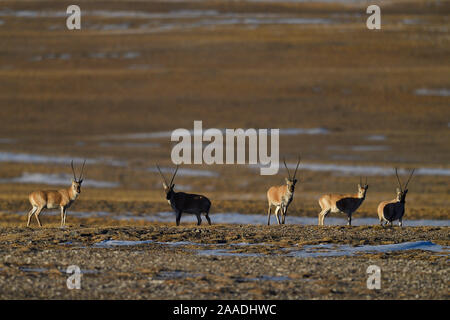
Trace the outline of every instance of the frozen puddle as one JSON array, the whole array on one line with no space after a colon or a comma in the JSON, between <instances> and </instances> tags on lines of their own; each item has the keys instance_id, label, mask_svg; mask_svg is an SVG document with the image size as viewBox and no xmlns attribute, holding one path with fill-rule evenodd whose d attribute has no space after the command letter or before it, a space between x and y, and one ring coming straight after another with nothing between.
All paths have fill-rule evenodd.
<instances>
[{"instance_id":1,"label":"frozen puddle","mask_svg":"<svg viewBox=\"0 0 450 320\"><path fill-rule=\"evenodd\" d=\"M140 133L122 134L102 136L97 137L100 139L129 140L150 139L154 139L171 138L173 131L161 131L157 132L146 132ZM318 128L285 128L279 129L279 135L323 135L331 133L327 128ZM194 132L194 130L185 130L185 136L199 136L200 134ZM226 134L226 129L218 129L223 133L221 134ZM263 127L259 129L264 129ZM203 134L204 132L200 133ZM270 131L267 132L270 133Z\"/></svg>"},{"instance_id":2,"label":"frozen puddle","mask_svg":"<svg viewBox=\"0 0 450 320\"><path fill-rule=\"evenodd\" d=\"M387 146L380 145L378 146L367 146L361 145L359 146L353 146L352 149L354 151L363 151L361 152L370 151L385 151L391 149Z\"/></svg>"},{"instance_id":3,"label":"frozen puddle","mask_svg":"<svg viewBox=\"0 0 450 320\"><path fill-rule=\"evenodd\" d=\"M160 144L158 143L115 143L103 142L98 144L101 147L117 147L136 148L153 148L160 147Z\"/></svg>"},{"instance_id":4,"label":"frozen puddle","mask_svg":"<svg viewBox=\"0 0 450 320\"><path fill-rule=\"evenodd\" d=\"M307 245L300 248L296 247L282 248L280 252L275 254L279 255L300 258L346 256L352 256L362 253L383 253L403 251L414 250L430 251L438 254L448 255L450 247L438 245L430 241L418 241L414 242L409 242L385 245L370 245L356 246L332 244ZM194 249L190 248L186 250L194 251L198 256L252 257L268 257L267 253L244 252L235 250L248 246L270 246L270 244L259 243L255 244L244 243L236 244L229 244L225 247L226 244L211 244L197 243L185 241L179 242L156 242L151 240L141 241L111 240L106 240L97 243L92 246L94 248L112 248L124 246L128 247L146 244L158 244L176 247L183 246L190 246L199 247ZM257 278L249 281L263 280L280 281L288 280L283 278L282 280ZM174 276L172 274L166 276Z\"/></svg>"},{"instance_id":5,"label":"frozen puddle","mask_svg":"<svg viewBox=\"0 0 450 320\"><path fill-rule=\"evenodd\" d=\"M366 137L367 140L372 141L382 141L386 140L386 136L384 135L370 135Z\"/></svg>"},{"instance_id":6,"label":"frozen puddle","mask_svg":"<svg viewBox=\"0 0 450 320\"><path fill-rule=\"evenodd\" d=\"M423 88L415 90L415 94L417 95L430 96L441 96L446 97L450 96L450 89L443 88L439 89L434 89Z\"/></svg>"},{"instance_id":7,"label":"frozen puddle","mask_svg":"<svg viewBox=\"0 0 450 320\"><path fill-rule=\"evenodd\" d=\"M15 143L16 140L15 139L7 138L0 138L0 143L3 144L10 144Z\"/></svg>"},{"instance_id":8,"label":"frozen puddle","mask_svg":"<svg viewBox=\"0 0 450 320\"><path fill-rule=\"evenodd\" d=\"M135 59L141 56L140 52L136 52L130 51L128 52L99 52L91 53L89 54L89 58L98 59L110 59L108 58L115 59Z\"/></svg>"},{"instance_id":9,"label":"frozen puddle","mask_svg":"<svg viewBox=\"0 0 450 320\"><path fill-rule=\"evenodd\" d=\"M356 152L377 151L385 151L390 150L390 147L382 145L366 145L346 146L342 146L332 145L327 147L327 150L338 151L344 151L351 150Z\"/></svg>"},{"instance_id":10,"label":"frozen puddle","mask_svg":"<svg viewBox=\"0 0 450 320\"><path fill-rule=\"evenodd\" d=\"M185 176L192 177L190 176L199 177L218 177L219 175L218 173L210 170L193 169L185 168L179 168L177 172L177 176ZM173 168L164 167L160 167L161 171L164 173L173 174L174 170ZM152 172L158 173L158 171L156 167L151 167L147 169L147 171Z\"/></svg>"},{"instance_id":11,"label":"frozen puddle","mask_svg":"<svg viewBox=\"0 0 450 320\"><path fill-rule=\"evenodd\" d=\"M261 276L252 278L240 278L234 279L238 282L245 282L264 281L277 281L275 282L282 281L286 281L291 280L291 278L286 276L270 276L265 275Z\"/></svg>"},{"instance_id":12,"label":"frozen puddle","mask_svg":"<svg viewBox=\"0 0 450 320\"><path fill-rule=\"evenodd\" d=\"M117 215L102 211L87 212L73 211L69 211L67 215L82 218L99 218L103 217L118 220L144 221L152 222L175 223L175 213L171 212L161 212L145 215L123 214ZM233 212L227 213L210 213L212 224L230 224L253 225L267 225L267 215L255 214L245 214ZM450 227L450 220L425 219L415 220L411 220L405 219L402 224L406 227L418 227L425 226L446 227ZM318 222L317 217L288 216L286 218L286 224L305 225L317 225ZM379 225L378 218L361 217L353 216L352 223L353 226ZM335 217L331 216L326 218L325 225L339 225L343 226L347 224L347 217ZM196 216L191 214L183 214L181 220L181 224L197 223ZM60 212L57 210L46 210L43 215L59 216ZM273 213L271 216L271 226L276 227L277 223L276 217ZM9 212L9 213L21 215L25 216L27 212ZM206 218L202 215L202 225L207 225ZM394 226L398 225L394 221Z\"/></svg>"},{"instance_id":13,"label":"frozen puddle","mask_svg":"<svg viewBox=\"0 0 450 320\"><path fill-rule=\"evenodd\" d=\"M259 253L255 253L237 252L233 252L233 249L224 249L220 248L222 249L206 249L198 250L197 253L198 255L215 256L229 256L250 257L261 257L265 256L265 254Z\"/></svg>"},{"instance_id":14,"label":"frozen puddle","mask_svg":"<svg viewBox=\"0 0 450 320\"><path fill-rule=\"evenodd\" d=\"M336 19L308 17L299 17L294 15L284 14L249 12L245 13L227 12L221 12L214 10L175 10L167 12L152 12L125 10L85 10L82 15L87 16L112 19L117 18L130 20L131 19L145 19L153 22L143 26L147 29L151 27L158 29L179 28L237 24L257 26L257 25L268 24L331 24L336 22ZM15 10L5 9L0 11L0 17L31 18L59 18L66 17L66 11L59 11ZM102 27L98 25L88 25L87 27L93 29L100 28L104 30L113 30L117 28L125 30L131 26L127 23L125 24L107 24Z\"/></svg>"},{"instance_id":15,"label":"frozen puddle","mask_svg":"<svg viewBox=\"0 0 450 320\"><path fill-rule=\"evenodd\" d=\"M301 169L311 171L333 172L342 174L351 175L380 175L382 176L393 175L395 174L394 170L390 167L373 166L357 165L341 165L331 164L309 163L302 162ZM427 175L446 176L450 176L450 169L444 168L417 168L415 171L415 175ZM405 169L399 169L397 173L406 175L409 171ZM292 169L295 169L297 163L287 163L287 166ZM259 166L254 165L250 167L255 169L258 168L259 170Z\"/></svg>"},{"instance_id":16,"label":"frozen puddle","mask_svg":"<svg viewBox=\"0 0 450 320\"><path fill-rule=\"evenodd\" d=\"M32 173L24 172L21 176L13 178L5 179L0 179L0 183L12 183L35 184L58 185L67 185L72 180L72 176L68 174L54 174ZM102 181L88 179L84 182L83 186L87 187L100 188L115 188L121 185L119 183Z\"/></svg>"},{"instance_id":17,"label":"frozen puddle","mask_svg":"<svg viewBox=\"0 0 450 320\"><path fill-rule=\"evenodd\" d=\"M432 251L432 252L448 254L449 247L435 244L429 241L418 241L414 242L409 242L385 245L366 245L354 247L347 245L322 244L318 245L310 245L304 246L299 250L293 250L288 253L288 256L303 258L314 257L341 256L352 256L359 253L384 253L400 251L415 250Z\"/></svg>"},{"instance_id":18,"label":"frozen puddle","mask_svg":"<svg viewBox=\"0 0 450 320\"><path fill-rule=\"evenodd\" d=\"M246 214L229 212L231 213L211 213L210 216L213 224L234 224L267 225L267 215L255 214ZM175 214L172 212L160 212L155 214L143 216L123 215L110 217L114 219L124 220L128 219L133 220L141 220L153 222L175 222ZM450 226L450 220L434 220L430 219L412 220L407 220L402 221L404 226ZM286 224L313 225L317 225L317 217L286 216ZM368 225L379 225L379 221L378 218L359 218L354 216L352 222L353 226ZM347 218L331 217L327 217L325 221L325 225L347 225ZM181 223L197 223L196 215L183 214L181 219ZM277 224L276 218L274 214L271 215L271 225ZM206 223L206 219L202 216L202 224Z\"/></svg>"},{"instance_id":19,"label":"frozen puddle","mask_svg":"<svg viewBox=\"0 0 450 320\"><path fill-rule=\"evenodd\" d=\"M104 240L93 245L94 248L110 248L124 246L133 246L147 244L153 243L155 242L151 240L141 241L135 241L115 240Z\"/></svg>"},{"instance_id":20,"label":"frozen puddle","mask_svg":"<svg viewBox=\"0 0 450 320\"><path fill-rule=\"evenodd\" d=\"M17 153L0 151L0 162L28 163L41 163L45 164L49 163L54 164L69 164L72 160L76 163L81 163L86 160L86 164L105 163L114 166L127 166L127 163L124 161L109 159L87 159L77 157L59 156L51 156L32 154Z\"/></svg>"},{"instance_id":21,"label":"frozen puddle","mask_svg":"<svg viewBox=\"0 0 450 320\"><path fill-rule=\"evenodd\" d=\"M281 134L279 135L321 135L328 134L331 132L327 129L323 128L288 128L284 129L280 129L279 133Z\"/></svg>"}]
</instances>

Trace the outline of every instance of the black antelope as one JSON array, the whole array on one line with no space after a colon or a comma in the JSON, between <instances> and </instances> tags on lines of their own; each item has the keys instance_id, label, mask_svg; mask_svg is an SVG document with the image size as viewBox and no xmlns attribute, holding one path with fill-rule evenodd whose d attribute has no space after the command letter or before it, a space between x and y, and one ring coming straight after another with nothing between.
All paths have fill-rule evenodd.
<instances>
[{"instance_id":1,"label":"black antelope","mask_svg":"<svg viewBox=\"0 0 450 320\"><path fill-rule=\"evenodd\" d=\"M202 195L183 193L185 192L176 192L173 190L175 185L172 183L175 177L178 170L178 164L175 171L169 184L167 182L158 165L156 166L163 180L163 186L166 194L166 198L176 214L176 225L179 226L182 213L186 213L195 214L197 218L197 225L200 225L202 221L201 218L201 214L204 213L209 225L211 225L211 221L209 217L209 213L211 205L210 200L206 197Z\"/></svg>"},{"instance_id":2,"label":"black antelope","mask_svg":"<svg viewBox=\"0 0 450 320\"><path fill-rule=\"evenodd\" d=\"M361 205L365 198L368 187L367 182L367 176L366 179L366 183L362 187L362 182L360 177L360 184L358 184L358 193L354 194L328 194L324 195L319 198L319 204L322 210L319 214L318 219L318 225L324 225L324 220L328 213L343 213L347 214L348 220L348 225L351 226L352 215Z\"/></svg>"},{"instance_id":3,"label":"black antelope","mask_svg":"<svg viewBox=\"0 0 450 320\"><path fill-rule=\"evenodd\" d=\"M414 173L415 169L413 169L405 186L403 188L397 172L397 168L395 168L395 172L398 180L399 188L396 189L397 195L396 199L381 202L378 206L378 215L380 223L383 227L383 223L387 224L388 222L392 227L393 221L398 220L400 228L402 225L402 221L405 210L405 201L408 190L407 187Z\"/></svg>"},{"instance_id":4,"label":"black antelope","mask_svg":"<svg viewBox=\"0 0 450 320\"><path fill-rule=\"evenodd\" d=\"M297 182L296 175L297 170L300 163L300 156L293 176L292 178L284 160L284 164L288 173L288 178L285 178L286 185L276 186L271 186L267 192L268 206L268 225L270 225L271 209L272 206L275 206L275 214L278 224L285 224L285 219L288 208L293 199L295 188ZM282 218L281 223L278 213L281 209Z\"/></svg>"},{"instance_id":5,"label":"black antelope","mask_svg":"<svg viewBox=\"0 0 450 320\"><path fill-rule=\"evenodd\" d=\"M77 198L81 191L81 185L83 181L82 177L85 163L87 161L84 161L79 178L76 178L72 160L71 165L73 174L73 178L71 186L65 189L57 190L40 190L32 192L29 196L29 201L32 207L28 214L27 228L30 224L30 220L34 214L38 224L41 228L41 223L39 219L39 215L43 209L55 209L59 207L61 211L61 227L65 226L66 218L66 212L67 210Z\"/></svg>"}]
</instances>

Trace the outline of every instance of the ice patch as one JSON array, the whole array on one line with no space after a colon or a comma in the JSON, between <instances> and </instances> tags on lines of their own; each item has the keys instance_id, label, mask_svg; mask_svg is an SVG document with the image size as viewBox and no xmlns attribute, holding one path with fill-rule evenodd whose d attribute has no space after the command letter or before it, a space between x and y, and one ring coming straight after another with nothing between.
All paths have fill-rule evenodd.
<instances>
[{"instance_id":1,"label":"ice patch","mask_svg":"<svg viewBox=\"0 0 450 320\"><path fill-rule=\"evenodd\" d=\"M367 140L372 141L382 141L386 140L386 136L384 135L369 135L367 138Z\"/></svg>"},{"instance_id":2,"label":"ice patch","mask_svg":"<svg viewBox=\"0 0 450 320\"><path fill-rule=\"evenodd\" d=\"M363 152L370 151L385 151L391 149L387 146L384 146L380 145L376 146L372 146L368 145L369 146L362 145L360 146L353 146L351 149L354 151L359 151Z\"/></svg>"},{"instance_id":3,"label":"ice patch","mask_svg":"<svg viewBox=\"0 0 450 320\"><path fill-rule=\"evenodd\" d=\"M133 246L146 244L153 243L153 241L152 240L140 241L134 241L116 240L105 240L94 244L93 247L98 248L111 248L119 246Z\"/></svg>"},{"instance_id":4,"label":"ice patch","mask_svg":"<svg viewBox=\"0 0 450 320\"><path fill-rule=\"evenodd\" d=\"M103 142L98 144L101 147L117 147L136 148L151 148L160 147L160 144L158 143L115 143Z\"/></svg>"},{"instance_id":5,"label":"ice patch","mask_svg":"<svg viewBox=\"0 0 450 320\"><path fill-rule=\"evenodd\" d=\"M111 135L101 136L97 138L104 139L127 140L150 139L155 139L170 138L173 131L158 131L160 132L155 132L123 134ZM280 135L319 135L331 133L328 129L324 128L284 128L279 131ZM188 130L187 136L194 136L194 130ZM222 135L226 133L225 129L219 129L222 133ZM264 129L263 127L259 129ZM203 132L207 129L204 129L203 131Z\"/></svg>"},{"instance_id":6,"label":"ice patch","mask_svg":"<svg viewBox=\"0 0 450 320\"><path fill-rule=\"evenodd\" d=\"M209 215L213 224L231 224L254 225L267 225L267 215L255 214L245 214L234 212L229 212L227 213L212 213ZM133 220L142 220L152 222L159 222L170 223L175 221L175 213L171 212L160 212L153 214L140 216L128 215L110 216L114 219L124 220L128 219ZM413 220L404 219L403 224L405 226L450 226L450 220L435 220L431 219ZM286 217L286 224L309 225L317 225L318 222L317 217L313 217L289 216ZM379 221L378 218L371 218L363 217L359 218L354 215L352 222L353 226L368 225L379 225ZM326 217L325 224L328 225L346 225L347 221L346 217L331 217ZM182 223L196 223L197 221L196 216L191 214L183 214L181 220ZM272 211L271 220L272 225L277 224L276 218ZM202 224L206 223L204 216L202 214Z\"/></svg>"},{"instance_id":7,"label":"ice patch","mask_svg":"<svg viewBox=\"0 0 450 320\"><path fill-rule=\"evenodd\" d=\"M443 88L439 89L432 89L423 88L415 90L415 94L417 95L434 96L441 96L445 97L450 96L450 89Z\"/></svg>"},{"instance_id":8,"label":"ice patch","mask_svg":"<svg viewBox=\"0 0 450 320\"><path fill-rule=\"evenodd\" d=\"M449 247L435 244L429 241L418 241L414 242L409 242L385 245L366 245L353 247L349 245L319 244L321 245L308 245L304 246L299 250L292 250L287 254L290 256L302 258L315 257L338 256L352 256L359 253L384 253L400 251L417 250L430 251L440 253L448 253Z\"/></svg>"},{"instance_id":9,"label":"ice patch","mask_svg":"<svg viewBox=\"0 0 450 320\"><path fill-rule=\"evenodd\" d=\"M69 185L74 176L67 174L54 174L32 173L24 172L21 176L13 178L5 179L0 179L0 183L22 183L54 185ZM118 183L113 182L99 181L90 179L86 179L83 183L83 187L104 188L115 188L121 185Z\"/></svg>"},{"instance_id":10,"label":"ice patch","mask_svg":"<svg viewBox=\"0 0 450 320\"><path fill-rule=\"evenodd\" d=\"M184 176L205 177L218 177L219 175L218 173L213 171L207 170L193 169L183 168L179 168L177 172L177 176ZM163 173L173 174L174 170L173 168L161 167L160 168ZM159 172L156 167L151 167L147 169L147 171L152 172L158 173Z\"/></svg>"},{"instance_id":11,"label":"ice patch","mask_svg":"<svg viewBox=\"0 0 450 320\"><path fill-rule=\"evenodd\" d=\"M302 162L300 166L301 170L315 171L332 172L349 175L361 175L365 176L370 175L381 175L383 176L392 175L396 174L392 168L376 166L352 165L321 164L317 163L308 163ZM450 169L442 168L417 168L414 175L427 175L446 176L450 176ZM400 174L409 174L409 170L403 169L399 169L398 172ZM290 168L295 169L296 163L289 163L286 165ZM253 168L257 168L257 166L250 166Z\"/></svg>"},{"instance_id":12,"label":"ice patch","mask_svg":"<svg viewBox=\"0 0 450 320\"><path fill-rule=\"evenodd\" d=\"M10 152L6 152L0 151L0 162L30 163L41 163L48 164L46 163L59 164L69 164L72 160L76 163L83 163L84 160L86 160L86 164L105 163L114 166L125 166L128 164L124 161L109 159L101 159L103 158L95 159L86 159L77 157L57 156L50 156L31 154L16 153Z\"/></svg>"}]
</instances>

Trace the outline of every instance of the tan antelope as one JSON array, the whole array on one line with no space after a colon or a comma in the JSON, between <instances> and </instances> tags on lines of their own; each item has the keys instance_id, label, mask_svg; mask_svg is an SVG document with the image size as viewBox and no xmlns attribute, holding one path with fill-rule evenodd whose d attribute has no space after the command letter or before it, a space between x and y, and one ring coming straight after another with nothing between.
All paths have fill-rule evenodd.
<instances>
[{"instance_id":1,"label":"tan antelope","mask_svg":"<svg viewBox=\"0 0 450 320\"><path fill-rule=\"evenodd\" d=\"M61 227L65 226L66 218L66 212L67 210L77 198L81 191L81 185L83 181L82 177L85 163L87 161L84 161L79 178L76 178L72 160L71 165L73 174L73 178L71 186L65 189L57 190L40 190L32 192L29 196L29 201L32 207L28 214L27 228L30 224L30 221L34 213L39 227L42 227L41 223L39 219L39 215L43 209L53 209L60 208L61 212Z\"/></svg>"},{"instance_id":2,"label":"tan antelope","mask_svg":"<svg viewBox=\"0 0 450 320\"><path fill-rule=\"evenodd\" d=\"M399 226L402 227L402 221L405 210L405 201L408 190L407 187L412 177L415 169L413 169L406 184L403 188L400 179L398 175L397 168L395 168L395 171L399 186L396 190L397 194L397 198L389 201L384 201L379 204L377 210L380 223L383 227L383 223L392 225L394 220L399 220Z\"/></svg>"},{"instance_id":3,"label":"tan antelope","mask_svg":"<svg viewBox=\"0 0 450 320\"><path fill-rule=\"evenodd\" d=\"M211 204L210 200L206 197L202 195L183 193L185 192L175 192L174 189L175 185L173 183L175 177L179 167L178 164L169 184L167 182L158 165L156 166L163 180L163 186L166 194L166 198L176 214L176 225L179 226L182 213L186 213L195 214L197 218L197 225L201 225L201 215L203 212L210 226L211 222L209 215Z\"/></svg>"},{"instance_id":4,"label":"tan antelope","mask_svg":"<svg viewBox=\"0 0 450 320\"><path fill-rule=\"evenodd\" d=\"M292 202L295 189L295 186L297 182L296 175L297 170L300 163L300 156L298 161L293 177L291 177L290 173L285 161L283 160L285 166L288 173L288 178L285 178L286 185L276 186L271 186L267 192L268 206L268 225L270 225L271 209L272 206L275 206L275 214L278 224L285 224L285 219L289 205ZM278 213L281 209L282 218L281 223Z\"/></svg>"},{"instance_id":5,"label":"tan antelope","mask_svg":"<svg viewBox=\"0 0 450 320\"><path fill-rule=\"evenodd\" d=\"M362 185L362 181L360 176L360 184L358 184L358 193L354 194L325 194L319 198L319 204L322 210L319 214L318 219L318 225L324 225L324 219L330 212L335 213L343 213L347 214L348 224L351 227L352 215L361 205L365 198L368 187L367 182L367 176L364 186Z\"/></svg>"}]
</instances>

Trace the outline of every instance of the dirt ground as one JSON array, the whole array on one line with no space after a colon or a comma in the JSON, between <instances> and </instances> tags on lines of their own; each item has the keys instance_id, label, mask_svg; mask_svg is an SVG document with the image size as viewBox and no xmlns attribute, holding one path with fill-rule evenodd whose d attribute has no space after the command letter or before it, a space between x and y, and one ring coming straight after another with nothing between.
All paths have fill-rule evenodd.
<instances>
[{"instance_id":1,"label":"dirt ground","mask_svg":"<svg viewBox=\"0 0 450 320\"><path fill-rule=\"evenodd\" d=\"M145 226L86 227L72 226L64 231L58 228L30 229L20 227L0 228L2 259L0 267L1 299L231 299L448 299L448 258L446 254L415 250L396 252L363 253L352 256L297 257L289 256L286 250L296 250L304 246L319 244L387 244L426 240L449 246L448 228L432 227L393 229L375 226L359 227L326 227L290 225L271 227L217 225L209 227L158 225ZM82 270L81 290L68 290L66 286L66 267L77 264ZM369 290L367 286L367 268L373 264L381 268L381 289ZM131 241L151 241L138 245L100 248L94 245L110 240ZM207 254L210 249L225 251L227 255Z\"/></svg>"},{"instance_id":2,"label":"dirt ground","mask_svg":"<svg viewBox=\"0 0 450 320\"><path fill-rule=\"evenodd\" d=\"M360 175L368 177L369 188L366 200L353 217L375 217L378 202L394 198L397 185L393 167L405 170L401 177L405 183L409 169L419 169L408 187L405 220L449 220L450 118L449 1L382 1L382 30L366 30L366 4L238 1L179 2L79 1L82 12L82 30L68 31L65 26L67 4L59 1L4 1L0 2L0 257L0 299L432 299L448 299L448 253L419 250L408 250L338 256L294 257L289 251L322 244L360 246L383 245L422 241L449 248L449 226L399 228L291 225L277 226L216 224L198 227L182 221L182 225L116 219L106 216L83 218L72 216L70 212L101 212L113 215L130 214L141 216L170 211L154 164L173 168L169 157L174 143L164 133L179 128L193 129L193 120L202 120L204 128L242 128L319 129L326 133L280 135L280 155L292 164L301 155L300 177L288 215L316 217L320 210L317 200L321 194L357 192ZM212 213L266 214L267 208L266 192L269 186L283 183L286 173L283 167L276 176L261 176L256 169L246 165L201 165L183 165L188 171L176 177L176 189L205 195L212 200ZM67 229L59 229L59 216L41 214L44 228L25 228L29 193L35 189L68 187L71 178L70 159L74 159L78 169L82 160L88 158L82 192L69 211ZM84 272L81 290L67 290L65 268L77 264ZM366 285L368 265L378 265L382 271L382 290L368 290ZM363 166L362 174L336 170L312 170L312 165ZM95 247L96 243L109 240L153 241L135 246ZM208 250L225 249L236 255L200 254ZM393 171L388 174L370 173L372 167ZM88 181L110 183L112 187L88 185ZM425 174L426 170L441 170L445 173ZM50 183L56 177L64 182Z\"/></svg>"}]
</instances>

